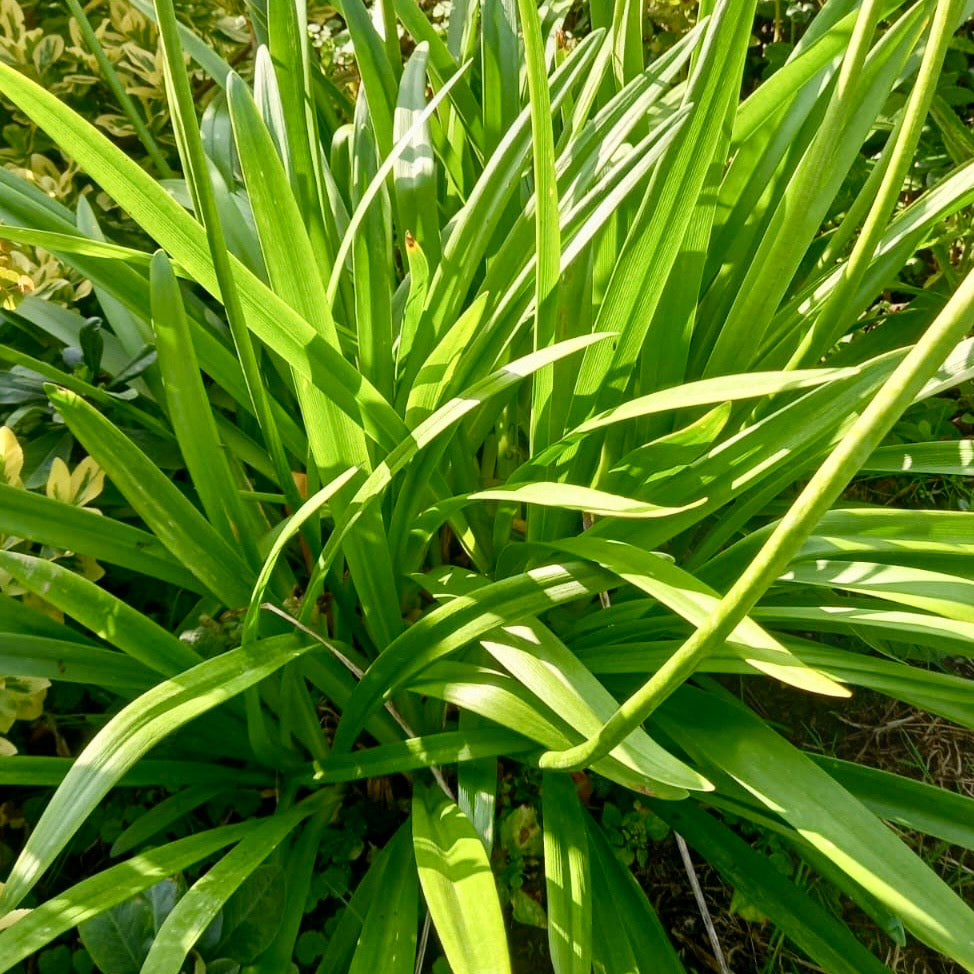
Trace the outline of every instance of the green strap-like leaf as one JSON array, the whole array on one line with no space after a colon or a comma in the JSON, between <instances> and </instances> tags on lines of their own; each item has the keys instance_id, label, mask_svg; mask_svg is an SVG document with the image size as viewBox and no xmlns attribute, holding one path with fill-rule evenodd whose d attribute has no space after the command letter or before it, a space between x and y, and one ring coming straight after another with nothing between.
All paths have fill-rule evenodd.
<instances>
[{"instance_id":1,"label":"green strap-like leaf","mask_svg":"<svg viewBox=\"0 0 974 974\"><path fill-rule=\"evenodd\" d=\"M862 468L863 472L883 472L917 474L933 474L970 476L974 467L974 440L964 439L880 447L867 459Z\"/></svg>"},{"instance_id":2,"label":"green strap-like leaf","mask_svg":"<svg viewBox=\"0 0 974 974\"><path fill-rule=\"evenodd\" d=\"M336 753L350 749L371 710L432 663L448 655L505 621L513 622L536 614L557 604L574 600L601 590L613 576L602 570L575 563L539 568L516 577L496 582L470 596L458 598L433 610L397 638L366 672L345 708L333 742Z\"/></svg>"},{"instance_id":3,"label":"green strap-like leaf","mask_svg":"<svg viewBox=\"0 0 974 974\"><path fill-rule=\"evenodd\" d=\"M621 863L598 825L586 814L586 821L592 878L593 922L593 961L605 971L625 971L634 974L687 974L644 892L626 867Z\"/></svg>"},{"instance_id":4,"label":"green strap-like leaf","mask_svg":"<svg viewBox=\"0 0 974 974\"><path fill-rule=\"evenodd\" d=\"M564 539L551 546L578 557L587 557L663 603L695 626L700 626L714 611L720 599L717 593L674 564L658 555L618 542L605 541L588 535L573 539ZM749 619L744 619L727 640L755 668L788 684L809 691L837 697L849 697L849 691L829 677L806 666L775 638Z\"/></svg>"},{"instance_id":5,"label":"green strap-like leaf","mask_svg":"<svg viewBox=\"0 0 974 974\"><path fill-rule=\"evenodd\" d=\"M506 936L492 871L482 842L473 826L457 806L438 791L416 783L412 805L413 844L420 883L440 941L451 967L456 974L510 974L511 969Z\"/></svg>"},{"instance_id":6,"label":"green strap-like leaf","mask_svg":"<svg viewBox=\"0 0 974 974\"><path fill-rule=\"evenodd\" d=\"M156 672L168 676L200 663L200 655L149 618L87 579L55 562L13 552L0 551L0 566L25 587L46 600L105 640Z\"/></svg>"},{"instance_id":7,"label":"green strap-like leaf","mask_svg":"<svg viewBox=\"0 0 974 974\"><path fill-rule=\"evenodd\" d=\"M812 754L811 757L845 788L852 793L878 816L901 827L917 830L968 849L974 849L974 799L922 782L891 773L826 756Z\"/></svg>"},{"instance_id":8,"label":"green strap-like leaf","mask_svg":"<svg viewBox=\"0 0 974 974\"><path fill-rule=\"evenodd\" d=\"M228 545L240 545L252 566L257 559L253 520L245 515L237 484L218 434L213 412L199 369L178 283L166 255L158 251L153 257L150 268L150 288L153 325L169 416L192 480L210 524Z\"/></svg>"},{"instance_id":9,"label":"green strap-like leaf","mask_svg":"<svg viewBox=\"0 0 974 974\"><path fill-rule=\"evenodd\" d=\"M548 921L548 939L552 962L556 974L589 974L591 967L592 939L592 892L585 814L580 805L575 785L570 776L548 772L543 775L542 790L543 835Z\"/></svg>"},{"instance_id":10,"label":"green strap-like leaf","mask_svg":"<svg viewBox=\"0 0 974 974\"><path fill-rule=\"evenodd\" d=\"M138 763L115 784L119 787L164 787L171 788L204 784L217 784L226 789L237 787L266 787L274 783L273 773L241 769L199 761L155 760L149 759ZM59 785L74 765L74 759L64 758L18 756L3 759L0 763L0 784L35 787Z\"/></svg>"},{"instance_id":11,"label":"green strap-like leaf","mask_svg":"<svg viewBox=\"0 0 974 974\"><path fill-rule=\"evenodd\" d=\"M410 231L432 267L438 263L441 248L437 196L437 177L428 120L410 139L409 148L399 156L394 166L394 184L400 219L405 231ZM395 112L393 134L396 142L403 138L426 106L425 92L428 45L420 43L407 62L402 75Z\"/></svg>"},{"instance_id":12,"label":"green strap-like leaf","mask_svg":"<svg viewBox=\"0 0 974 974\"><path fill-rule=\"evenodd\" d=\"M202 594L204 589L199 580L171 555L154 535L108 517L49 498L45 495L0 484L0 533L19 537L45 545L69 550L136 571L144 575Z\"/></svg>"},{"instance_id":13,"label":"green strap-like leaf","mask_svg":"<svg viewBox=\"0 0 974 974\"><path fill-rule=\"evenodd\" d=\"M155 673L137 660L119 652L93 646L84 642L4 631L0 628L0 672L39 677L66 682L85 683L114 690L129 696L149 688L154 681Z\"/></svg>"},{"instance_id":14,"label":"green strap-like leaf","mask_svg":"<svg viewBox=\"0 0 974 974\"><path fill-rule=\"evenodd\" d=\"M193 785L186 787L164 799L141 814L119 836L112 845L110 852L111 856L118 856L130 851L155 836L199 807L227 790L226 782Z\"/></svg>"},{"instance_id":15,"label":"green strap-like leaf","mask_svg":"<svg viewBox=\"0 0 974 974\"><path fill-rule=\"evenodd\" d=\"M854 561L833 561L817 560L800 562L782 576L783 580L811 586L824 587L869 595L952 619L974 624L974 580L919 568Z\"/></svg>"},{"instance_id":16,"label":"green strap-like leaf","mask_svg":"<svg viewBox=\"0 0 974 974\"><path fill-rule=\"evenodd\" d=\"M455 396L417 426L372 472L356 493L342 521L338 524L318 560L308 587L308 592L317 592L333 562L347 533L364 511L378 499L389 485L394 475L404 468L421 451L453 428L472 411L547 365L559 361L592 344L603 341L610 336L594 334L566 341L530 354L509 363ZM315 606L314 598L306 598L302 607L302 621L306 623Z\"/></svg>"},{"instance_id":17,"label":"green strap-like leaf","mask_svg":"<svg viewBox=\"0 0 974 974\"><path fill-rule=\"evenodd\" d=\"M416 965L419 889L414 852L409 842L398 842L391 846L383 874L381 895L373 898L363 923L356 950L348 970L350 974L372 974L379 970L393 974L412 974Z\"/></svg>"},{"instance_id":18,"label":"green strap-like leaf","mask_svg":"<svg viewBox=\"0 0 974 974\"><path fill-rule=\"evenodd\" d=\"M97 130L51 94L10 67L0 64L0 89L43 128L56 132L60 144L189 274L215 295L220 294L204 230L155 180ZM286 303L235 260L231 262L249 328L310 381L328 382L328 394L343 410L357 420L361 420L373 438L391 448L402 439L404 429L401 421L385 400L365 381L359 372Z\"/></svg>"},{"instance_id":19,"label":"green strap-like leaf","mask_svg":"<svg viewBox=\"0 0 974 974\"><path fill-rule=\"evenodd\" d=\"M275 814L259 822L237 845L190 888L167 917L158 931L141 969L144 974L179 974L190 950L232 895L285 838L307 817L329 807L333 813L340 800L339 794L332 790L323 790L286 812Z\"/></svg>"},{"instance_id":20,"label":"green strap-like leaf","mask_svg":"<svg viewBox=\"0 0 974 974\"><path fill-rule=\"evenodd\" d=\"M617 701L572 653L552 631L533 619L525 619L519 623L499 626L481 639L481 645L526 688L553 710L573 731L584 734L593 733L615 709ZM710 790L710 783L651 739L642 728L637 728L631 736L612 752L612 757L639 778L644 778L643 786L662 797L676 799L684 796L684 790ZM474 597L491 583L484 577L454 569L449 571L433 572L416 580L435 598L444 602L462 595ZM513 721L509 726L518 727Z\"/></svg>"},{"instance_id":21,"label":"green strap-like leaf","mask_svg":"<svg viewBox=\"0 0 974 974\"><path fill-rule=\"evenodd\" d=\"M434 766L476 761L486 757L518 754L537 749L537 744L516 731L486 726L474 732L451 731L415 738L335 756L315 776L316 780L327 784L385 776Z\"/></svg>"},{"instance_id":22,"label":"green strap-like leaf","mask_svg":"<svg viewBox=\"0 0 974 974\"><path fill-rule=\"evenodd\" d=\"M240 607L248 602L253 575L237 551L222 538L170 480L133 442L97 411L73 393L49 388L48 395L68 426L158 538L181 563L187 566L206 588L230 607Z\"/></svg>"}]
</instances>

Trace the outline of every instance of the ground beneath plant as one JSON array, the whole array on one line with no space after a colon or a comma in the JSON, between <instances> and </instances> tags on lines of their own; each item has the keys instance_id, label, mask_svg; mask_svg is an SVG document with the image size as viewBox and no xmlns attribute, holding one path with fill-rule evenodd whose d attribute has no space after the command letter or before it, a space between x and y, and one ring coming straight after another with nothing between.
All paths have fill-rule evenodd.
<instances>
[{"instance_id":1,"label":"ground beneath plant","mask_svg":"<svg viewBox=\"0 0 974 974\"><path fill-rule=\"evenodd\" d=\"M743 685L746 702L788 738L805 749L878 768L974 797L974 732L874 692L861 689L839 710L818 699L781 686L750 680ZM713 870L698 862L696 869L729 969L735 974L792 974L822 970L796 951L767 924L749 922L730 910L733 893ZM662 845L645 884L656 909L680 950L689 973L719 972L674 840ZM910 939L904 948L892 943L856 908L848 905L843 919L895 974L962 974L962 968ZM921 834L901 831L902 838L963 898L974 904L974 853ZM959 675L974 676L974 662L967 660L949 664Z\"/></svg>"}]
</instances>

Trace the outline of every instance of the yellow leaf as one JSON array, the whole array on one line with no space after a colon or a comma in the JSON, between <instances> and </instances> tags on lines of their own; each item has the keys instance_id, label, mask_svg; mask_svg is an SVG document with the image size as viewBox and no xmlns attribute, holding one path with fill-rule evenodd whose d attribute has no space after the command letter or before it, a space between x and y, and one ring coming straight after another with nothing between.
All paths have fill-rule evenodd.
<instances>
[{"instance_id":1,"label":"yellow leaf","mask_svg":"<svg viewBox=\"0 0 974 974\"><path fill-rule=\"evenodd\" d=\"M105 576L105 570L93 557L82 555L77 558L81 566L81 572L84 577L90 581L96 582Z\"/></svg>"},{"instance_id":2,"label":"yellow leaf","mask_svg":"<svg viewBox=\"0 0 974 974\"><path fill-rule=\"evenodd\" d=\"M16 720L35 720L40 717L43 712L43 706L47 690L50 686L50 681L45 678L31 677L7 677L6 682L6 692L10 694L15 708Z\"/></svg>"},{"instance_id":3,"label":"yellow leaf","mask_svg":"<svg viewBox=\"0 0 974 974\"><path fill-rule=\"evenodd\" d=\"M13 699L13 697L4 690L0 694L0 733L6 733L13 725L16 721L17 717L16 712L16 704Z\"/></svg>"},{"instance_id":4,"label":"yellow leaf","mask_svg":"<svg viewBox=\"0 0 974 974\"><path fill-rule=\"evenodd\" d=\"M0 737L0 757L5 757L12 756L17 754L17 749L10 741L3 737ZM3 921L7 919L5 916L0 922L0 930L3 930Z\"/></svg>"},{"instance_id":5,"label":"yellow leaf","mask_svg":"<svg viewBox=\"0 0 974 974\"><path fill-rule=\"evenodd\" d=\"M9 427L4 426L0 428L0 480L11 486L17 487L21 486L20 476L23 463L23 452L15 434Z\"/></svg>"},{"instance_id":6,"label":"yellow leaf","mask_svg":"<svg viewBox=\"0 0 974 974\"><path fill-rule=\"evenodd\" d=\"M55 458L50 471L46 486L46 493L49 498L59 500L66 503L70 503L72 490L71 477L67 464L60 458Z\"/></svg>"},{"instance_id":7,"label":"yellow leaf","mask_svg":"<svg viewBox=\"0 0 974 974\"><path fill-rule=\"evenodd\" d=\"M99 495L103 489L105 477L104 472L90 456L80 462L71 475L71 503L80 506L84 506Z\"/></svg>"}]
</instances>

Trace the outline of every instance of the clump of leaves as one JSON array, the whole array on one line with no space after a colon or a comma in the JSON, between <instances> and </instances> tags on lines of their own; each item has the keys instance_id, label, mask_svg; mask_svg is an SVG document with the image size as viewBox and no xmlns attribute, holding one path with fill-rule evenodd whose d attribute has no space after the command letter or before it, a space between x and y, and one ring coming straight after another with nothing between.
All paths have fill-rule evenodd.
<instances>
[{"instance_id":1,"label":"clump of leaves","mask_svg":"<svg viewBox=\"0 0 974 974\"><path fill-rule=\"evenodd\" d=\"M672 942L611 839L634 842L636 822L597 822L580 801L573 776L584 770L629 790L818 966L842 974L885 970L838 915L777 869L737 821L775 835L895 939L909 935L972 970L974 913L884 824L884 820L970 847L971 800L896 775L802 752L728 689L727 674L842 699L862 685L970 727L972 681L912 664L922 654L971 651L969 514L843 504L843 492L859 472L969 471L970 442L901 444L886 439L905 410L974 376L971 275L911 311L867 321L866 312L938 225L974 199L974 166L954 170L905 207L898 205L953 31L972 3L826 2L779 69L739 102L755 0L724 0L660 58L645 64L638 4L618 4L611 22L566 46L562 10L523 3L455 7L445 42L415 3L342 5L362 77L349 121L313 59L303 3L250 4L257 43L252 85L178 24L170 0L155 3L182 179L164 186L43 87L0 65L0 90L63 146L159 247L152 252L107 241L85 199L73 211L0 172L0 216L11 239L49 245L92 281L105 324L99 366L86 376L43 362L47 400L124 500L107 517L0 483L0 530L114 566L102 585L36 553L0 552L0 569L65 614L63 625L0 595L1 660L29 660L38 676L100 686L118 697L113 715L69 766L28 755L3 759L0 781L59 785L8 878L1 909L13 910L38 888L44 902L0 934L0 969L196 863L214 860L156 929L141 970L177 974L219 913L260 867L281 868L290 880L282 922L254 966L262 974L285 971L298 949L322 839L352 780L394 778L407 795L405 821L371 860L324 944L302 941L322 971L416 970L427 915L456 974L511 969L492 861L499 759L540 772L544 901L550 961L558 973L683 970ZM61 891L47 872L113 786L132 777L171 792L164 818L199 806L200 786L247 785L276 804L142 851ZM16 314L23 335L74 345L86 319L24 299ZM847 202L836 203L894 90L909 91L888 141ZM122 402L108 389L149 343L159 357ZM183 47L219 87L199 117ZM178 636L216 618L229 641L212 651ZM143 612L132 574L178 611ZM393 16L416 44L404 62ZM164 739L166 760L146 757Z\"/></svg>"}]
</instances>

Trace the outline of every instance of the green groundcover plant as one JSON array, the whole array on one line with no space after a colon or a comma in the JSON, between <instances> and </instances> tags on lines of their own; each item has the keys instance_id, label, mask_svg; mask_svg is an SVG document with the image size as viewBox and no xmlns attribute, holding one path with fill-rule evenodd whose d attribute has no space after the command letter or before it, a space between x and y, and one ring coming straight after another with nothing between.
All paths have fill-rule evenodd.
<instances>
[{"instance_id":1,"label":"green groundcover plant","mask_svg":"<svg viewBox=\"0 0 974 974\"><path fill-rule=\"evenodd\" d=\"M0 65L0 91L77 162L159 247L152 254L107 240L83 197L73 212L10 173L0 171L2 235L44 248L91 280L101 322L29 297L4 316L35 343L66 346L65 367L9 346L2 351L106 475L100 514L9 483L0 483L0 569L36 602L0 595L0 673L101 687L117 702L77 758L0 757L3 785L57 785L6 880L0 970L8 970L76 926L127 903L157 918L134 960L143 972L233 971L279 974L291 965L321 836L351 782L378 776L406 776L412 815L375 859L327 943L319 970L413 972L431 924L454 972L503 972L511 968L490 856L499 759L539 766L550 960L558 974L684 970L645 894L580 801L571 774L586 768L634 792L821 969L851 974L887 970L836 916L751 847L729 823L766 830L873 918L893 942L910 936L974 971L974 914L889 825L972 848L974 802L893 774L804 753L729 692L724 673L842 699L864 686L967 727L974 726L974 684L928 662L974 648L972 516L842 502L847 483L861 471L969 473L972 443L883 444L894 423L910 407L974 376L974 342L966 338L974 310L974 276L914 300L908 313L880 318L864 314L943 221L974 202L974 163L961 165L898 209L901 190L932 101L946 51L971 2L827 0L786 62L742 102L741 83L755 0L702 3L698 24L651 65L643 64L640 4L591 2L591 33L575 44L559 29L566 9L527 1L456 3L444 41L413 0L344 1L361 77L352 122L342 123L339 95L312 61L302 1L252 3L258 47L251 86L177 21L170 0L132 1L157 21L182 178L158 182L98 130L15 69ZM37 904L32 890L116 785L158 785L174 793L123 844L141 851ZM206 952L233 923L235 896L271 865L288 876L281 922L236 960ZM158 833L223 790L276 795L274 811L156 844ZM848 176L895 92L900 107L872 168L840 211ZM187 77L187 57L211 76L218 92L199 117ZM96 560L109 572L101 583L43 555L44 546ZM232 613L223 641L194 639L201 618ZM211 863L184 893L163 879ZM138 585L186 612L151 613Z\"/></svg>"}]
</instances>

